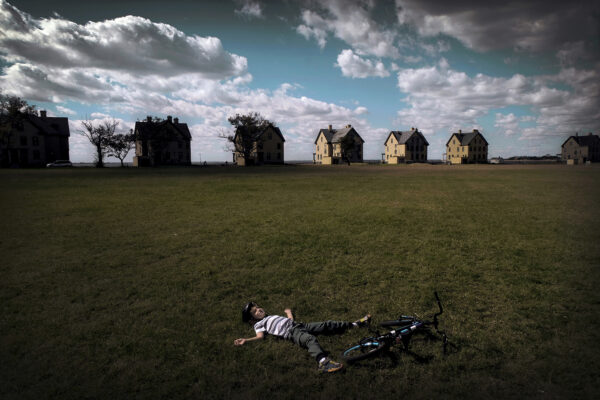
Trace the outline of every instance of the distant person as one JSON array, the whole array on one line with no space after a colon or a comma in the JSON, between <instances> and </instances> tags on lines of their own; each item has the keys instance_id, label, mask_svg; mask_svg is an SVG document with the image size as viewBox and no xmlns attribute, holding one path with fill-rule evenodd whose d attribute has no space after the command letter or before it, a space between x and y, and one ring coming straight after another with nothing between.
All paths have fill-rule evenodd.
<instances>
[{"instance_id":1,"label":"distant person","mask_svg":"<svg viewBox=\"0 0 600 400\"><path fill-rule=\"evenodd\" d=\"M366 325L370 323L371 315L369 314L354 322L336 321L327 320L322 322L300 323L295 321L291 309L287 308L284 311L287 317L268 314L254 302L248 302L242 310L242 321L252 325L256 333L256 337L246 338L241 338L234 340L234 346L242 346L247 342L264 339L265 333L289 340L302 347L307 349L310 355L315 358L318 363L318 368L321 372L329 373L341 370L343 365L330 359L319 344L315 335L322 334L340 334L349 329Z\"/></svg>"}]
</instances>

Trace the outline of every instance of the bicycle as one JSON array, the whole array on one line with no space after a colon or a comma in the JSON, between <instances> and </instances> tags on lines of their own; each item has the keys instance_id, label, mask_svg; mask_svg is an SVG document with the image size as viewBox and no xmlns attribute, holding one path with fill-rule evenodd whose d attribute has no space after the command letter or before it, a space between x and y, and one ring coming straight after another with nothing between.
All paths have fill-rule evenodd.
<instances>
[{"instance_id":1,"label":"bicycle","mask_svg":"<svg viewBox=\"0 0 600 400\"><path fill-rule=\"evenodd\" d=\"M381 335L376 331L376 336L363 338L355 345L347 349L342 353L341 358L349 364L358 361L375 356L387 350L394 345L401 343L404 345L404 350L408 352L409 345L412 338L415 334L422 334L432 339L437 337L431 332L431 326L440 335L443 343L443 353L447 354L448 339L446 334L438 328L439 323L438 318L443 312L443 308L437 292L434 292L435 297L440 311L433 315L433 321L422 320L415 316L409 316L401 315L398 319L394 320L384 321L379 324L382 327L398 327L385 334Z\"/></svg>"}]
</instances>

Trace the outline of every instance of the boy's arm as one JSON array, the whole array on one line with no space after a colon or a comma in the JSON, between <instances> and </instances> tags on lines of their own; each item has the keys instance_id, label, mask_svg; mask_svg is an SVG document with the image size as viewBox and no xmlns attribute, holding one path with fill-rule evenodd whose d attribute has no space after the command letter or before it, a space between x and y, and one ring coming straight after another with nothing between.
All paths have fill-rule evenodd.
<instances>
[{"instance_id":1,"label":"boy's arm","mask_svg":"<svg viewBox=\"0 0 600 400\"><path fill-rule=\"evenodd\" d=\"M284 311L289 319L294 320L293 313L292 315L292 310L290 308L286 308Z\"/></svg>"},{"instance_id":2,"label":"boy's arm","mask_svg":"<svg viewBox=\"0 0 600 400\"><path fill-rule=\"evenodd\" d=\"M250 341L260 340L264 338L264 332L258 332L255 337L249 338L241 338L234 340L234 345L236 346L240 346Z\"/></svg>"}]
</instances>

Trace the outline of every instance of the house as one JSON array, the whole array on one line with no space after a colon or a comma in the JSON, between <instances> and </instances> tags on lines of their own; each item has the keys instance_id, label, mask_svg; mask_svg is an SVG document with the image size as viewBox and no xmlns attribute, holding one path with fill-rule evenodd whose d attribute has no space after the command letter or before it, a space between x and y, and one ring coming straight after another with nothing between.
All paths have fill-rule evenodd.
<instances>
[{"instance_id":1,"label":"house","mask_svg":"<svg viewBox=\"0 0 600 400\"><path fill-rule=\"evenodd\" d=\"M180 123L178 118L173 118L168 115L166 120L154 120L149 115L146 120L136 122L134 129L135 141L135 155L133 159L133 166L140 166L179 165L191 165L191 135L186 123Z\"/></svg>"},{"instance_id":2,"label":"house","mask_svg":"<svg viewBox=\"0 0 600 400\"><path fill-rule=\"evenodd\" d=\"M477 129L473 129L473 131L468 133L462 133L462 129L457 133L453 133L446 144L446 152L447 162L454 164L479 163L487 163L488 151L488 143L481 133Z\"/></svg>"},{"instance_id":3,"label":"house","mask_svg":"<svg viewBox=\"0 0 600 400\"><path fill-rule=\"evenodd\" d=\"M363 162L363 147L364 141L354 128L350 124L341 129L333 129L331 124L327 128L320 130L315 141L315 152L313 155L313 162L319 164L337 164L344 161L355 162ZM354 146L346 155L347 160L344 157L343 153L342 142L347 137L354 142Z\"/></svg>"},{"instance_id":4,"label":"house","mask_svg":"<svg viewBox=\"0 0 600 400\"><path fill-rule=\"evenodd\" d=\"M600 162L600 137L597 135L593 135L591 132L587 135L579 136L578 134L569 137L562 145L561 157L563 161L567 161L569 163L584 163L588 161L593 162Z\"/></svg>"},{"instance_id":5,"label":"house","mask_svg":"<svg viewBox=\"0 0 600 400\"><path fill-rule=\"evenodd\" d=\"M411 131L391 131L384 144L385 146L385 157L384 161L389 164L397 164L407 162L427 162L427 150L429 144L421 132L415 128L411 128Z\"/></svg>"},{"instance_id":6,"label":"house","mask_svg":"<svg viewBox=\"0 0 600 400\"><path fill-rule=\"evenodd\" d=\"M8 167L39 167L58 160L69 160L69 143L70 131L67 117L48 117L46 111L42 109L39 116L34 114L22 114L22 119L8 130L4 140L0 144L0 165Z\"/></svg>"},{"instance_id":7,"label":"house","mask_svg":"<svg viewBox=\"0 0 600 400\"><path fill-rule=\"evenodd\" d=\"M285 140L279 128L270 124L258 132L248 145L249 154L249 158L244 157L243 151L233 151L233 162L240 166L270 164L284 164L284 144ZM243 145L241 143L242 137L237 131L233 139L237 149L241 149Z\"/></svg>"}]
</instances>

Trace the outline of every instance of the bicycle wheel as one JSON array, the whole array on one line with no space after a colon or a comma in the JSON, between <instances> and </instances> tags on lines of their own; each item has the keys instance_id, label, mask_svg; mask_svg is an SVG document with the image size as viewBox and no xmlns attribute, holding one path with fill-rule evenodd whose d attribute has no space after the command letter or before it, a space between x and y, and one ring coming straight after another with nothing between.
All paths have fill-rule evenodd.
<instances>
[{"instance_id":1,"label":"bicycle wheel","mask_svg":"<svg viewBox=\"0 0 600 400\"><path fill-rule=\"evenodd\" d=\"M363 340L358 344L347 349L342 353L341 358L348 363L352 363L356 361L362 360L376 355L380 353L385 349L389 347L389 345L383 341L379 341L375 338L368 338Z\"/></svg>"}]
</instances>

